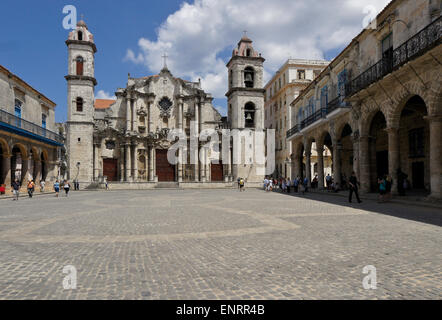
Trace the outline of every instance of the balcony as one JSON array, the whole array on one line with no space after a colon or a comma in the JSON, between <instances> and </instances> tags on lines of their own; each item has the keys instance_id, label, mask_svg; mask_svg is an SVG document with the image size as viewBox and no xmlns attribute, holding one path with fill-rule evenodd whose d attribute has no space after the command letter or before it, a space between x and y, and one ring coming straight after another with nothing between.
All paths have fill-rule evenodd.
<instances>
[{"instance_id":1,"label":"balcony","mask_svg":"<svg viewBox=\"0 0 442 320\"><path fill-rule=\"evenodd\" d=\"M442 27L442 17L440 17L394 50L391 59L383 59L378 62L369 68L357 77L346 84L346 91L348 92L348 96L351 96L366 88L399 68L408 62L415 59L441 43Z\"/></svg>"},{"instance_id":2,"label":"balcony","mask_svg":"<svg viewBox=\"0 0 442 320\"><path fill-rule=\"evenodd\" d=\"M57 146L63 146L64 140L62 136L35 124L20 118L3 110L0 110L0 129L2 129L13 133L46 143Z\"/></svg>"},{"instance_id":3,"label":"balcony","mask_svg":"<svg viewBox=\"0 0 442 320\"><path fill-rule=\"evenodd\" d=\"M311 115L309 116L301 122L301 130L303 130L308 127L312 125L312 124L319 123L319 120L324 119L325 119L326 115L326 109L324 108L322 108Z\"/></svg>"},{"instance_id":4,"label":"balcony","mask_svg":"<svg viewBox=\"0 0 442 320\"><path fill-rule=\"evenodd\" d=\"M287 139L288 139L301 131L300 126L299 124L295 125L294 127L287 131Z\"/></svg>"},{"instance_id":5,"label":"balcony","mask_svg":"<svg viewBox=\"0 0 442 320\"><path fill-rule=\"evenodd\" d=\"M336 116L337 115L348 110L349 108L349 104L348 106L346 102L344 102L342 97L338 96L338 97L329 102L328 101L326 112L327 118Z\"/></svg>"}]
</instances>

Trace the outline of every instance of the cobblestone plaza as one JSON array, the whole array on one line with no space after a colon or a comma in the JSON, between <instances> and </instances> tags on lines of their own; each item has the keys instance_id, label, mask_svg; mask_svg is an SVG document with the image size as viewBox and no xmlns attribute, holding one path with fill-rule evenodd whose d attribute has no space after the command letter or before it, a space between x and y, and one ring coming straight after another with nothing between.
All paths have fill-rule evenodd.
<instances>
[{"instance_id":1,"label":"cobblestone plaza","mask_svg":"<svg viewBox=\"0 0 442 320\"><path fill-rule=\"evenodd\" d=\"M67 198L48 195L18 201L0 200L0 299L421 299L440 299L442 286L441 213L436 209L371 202L350 205L342 198L321 195L291 196L248 188L243 194L233 190L173 190L98 192L77 192ZM77 289L68 290L63 289L63 268L70 265L77 269ZM363 289L363 268L368 265L376 266L377 290Z\"/></svg>"}]
</instances>

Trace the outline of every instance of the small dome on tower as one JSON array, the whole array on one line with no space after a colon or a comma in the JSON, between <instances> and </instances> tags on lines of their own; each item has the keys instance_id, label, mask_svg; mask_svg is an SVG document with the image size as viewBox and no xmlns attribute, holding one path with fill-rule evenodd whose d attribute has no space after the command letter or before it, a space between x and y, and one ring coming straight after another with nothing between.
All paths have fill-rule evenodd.
<instances>
[{"instance_id":1,"label":"small dome on tower","mask_svg":"<svg viewBox=\"0 0 442 320\"><path fill-rule=\"evenodd\" d=\"M238 47L233 50L232 56L254 57L259 57L259 53L255 51L252 45L253 41L245 34L244 34L239 42L237 46Z\"/></svg>"},{"instance_id":2,"label":"small dome on tower","mask_svg":"<svg viewBox=\"0 0 442 320\"><path fill-rule=\"evenodd\" d=\"M79 22L78 20L77 27L83 27L87 29L87 26L84 20L80 20Z\"/></svg>"},{"instance_id":3,"label":"small dome on tower","mask_svg":"<svg viewBox=\"0 0 442 320\"><path fill-rule=\"evenodd\" d=\"M69 35L68 40L72 40L83 41L94 43L94 39L93 34L89 31L87 26L84 20L83 19L79 21L78 20L75 30L71 31Z\"/></svg>"}]
</instances>

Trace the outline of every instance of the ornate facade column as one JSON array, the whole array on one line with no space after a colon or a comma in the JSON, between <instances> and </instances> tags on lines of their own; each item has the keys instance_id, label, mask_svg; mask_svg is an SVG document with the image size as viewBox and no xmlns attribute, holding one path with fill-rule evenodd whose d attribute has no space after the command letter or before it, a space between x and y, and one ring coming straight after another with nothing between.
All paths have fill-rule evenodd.
<instances>
[{"instance_id":1,"label":"ornate facade column","mask_svg":"<svg viewBox=\"0 0 442 320\"><path fill-rule=\"evenodd\" d=\"M206 182L206 176L205 172L206 166L206 150L204 147L200 146L200 150L201 158L202 159L200 165L200 181L202 182Z\"/></svg>"},{"instance_id":2,"label":"ornate facade column","mask_svg":"<svg viewBox=\"0 0 442 320\"><path fill-rule=\"evenodd\" d=\"M26 156L28 157L22 157L22 161L21 176L21 181L20 181L25 187L29 179L29 175L28 173L30 166L30 156Z\"/></svg>"},{"instance_id":3,"label":"ornate facade column","mask_svg":"<svg viewBox=\"0 0 442 320\"><path fill-rule=\"evenodd\" d=\"M199 135L200 130L199 125L199 101L195 101L195 133L197 136L197 140L195 153L195 157L194 172L195 182L201 181L200 180L199 176L200 174L199 156L200 152Z\"/></svg>"},{"instance_id":4,"label":"ornate facade column","mask_svg":"<svg viewBox=\"0 0 442 320\"><path fill-rule=\"evenodd\" d=\"M359 158L360 174L359 179L361 186L361 191L365 193L370 192L370 168L369 145L369 136L361 136L359 139Z\"/></svg>"},{"instance_id":5,"label":"ornate facade column","mask_svg":"<svg viewBox=\"0 0 442 320\"><path fill-rule=\"evenodd\" d=\"M120 155L119 159L120 169L120 182L123 182L125 179L125 148L124 146L120 144Z\"/></svg>"},{"instance_id":6,"label":"ornate facade column","mask_svg":"<svg viewBox=\"0 0 442 320\"><path fill-rule=\"evenodd\" d=\"M398 190L398 182L397 171L400 166L400 160L399 137L399 132L398 128L387 128L386 130L388 134L388 150L389 154L388 158L389 166L389 174L393 179L392 192L397 194Z\"/></svg>"},{"instance_id":7,"label":"ornate facade column","mask_svg":"<svg viewBox=\"0 0 442 320\"><path fill-rule=\"evenodd\" d=\"M232 163L231 159L232 151L230 144L228 147L228 155L227 172L227 178L226 182L232 181L233 180L232 175Z\"/></svg>"},{"instance_id":8,"label":"ornate facade column","mask_svg":"<svg viewBox=\"0 0 442 320\"><path fill-rule=\"evenodd\" d=\"M324 189L324 159L323 155L324 151L324 146L321 144L316 143L317 150L318 170L318 189Z\"/></svg>"},{"instance_id":9,"label":"ornate facade column","mask_svg":"<svg viewBox=\"0 0 442 320\"><path fill-rule=\"evenodd\" d=\"M98 144L99 143L95 142L93 144L93 181L96 182L99 176L99 171L100 171L98 167Z\"/></svg>"},{"instance_id":10,"label":"ornate facade column","mask_svg":"<svg viewBox=\"0 0 442 320\"><path fill-rule=\"evenodd\" d=\"M136 104L137 100L135 99L133 99L132 102L132 127L133 131L138 132L138 122L137 111Z\"/></svg>"},{"instance_id":11,"label":"ornate facade column","mask_svg":"<svg viewBox=\"0 0 442 320\"><path fill-rule=\"evenodd\" d=\"M154 152L154 148L153 146L149 146L148 167L148 172L149 170L148 177L149 182L153 182L154 180L154 168L153 164Z\"/></svg>"},{"instance_id":12,"label":"ornate facade column","mask_svg":"<svg viewBox=\"0 0 442 320\"><path fill-rule=\"evenodd\" d=\"M131 130L131 115L132 117L131 108L131 98L130 94L127 94L126 99L126 132L132 131Z\"/></svg>"},{"instance_id":13,"label":"ornate facade column","mask_svg":"<svg viewBox=\"0 0 442 320\"><path fill-rule=\"evenodd\" d=\"M429 121L430 137L430 144L429 148L430 152L430 177L431 193L430 197L438 199L442 198L442 145L442 114L437 116L430 116L425 119Z\"/></svg>"},{"instance_id":14,"label":"ornate facade column","mask_svg":"<svg viewBox=\"0 0 442 320\"><path fill-rule=\"evenodd\" d=\"M125 179L127 182L131 181L132 175L132 166L131 145L129 141L125 146L126 162L126 175Z\"/></svg>"},{"instance_id":15,"label":"ornate facade column","mask_svg":"<svg viewBox=\"0 0 442 320\"><path fill-rule=\"evenodd\" d=\"M148 128L147 132L153 132L153 126L152 111L154 100L154 98L153 97L149 97L148 100Z\"/></svg>"},{"instance_id":16,"label":"ornate facade column","mask_svg":"<svg viewBox=\"0 0 442 320\"><path fill-rule=\"evenodd\" d=\"M133 164L133 179L136 183L138 180L138 145L139 144L135 143L133 149L134 149Z\"/></svg>"}]
</instances>

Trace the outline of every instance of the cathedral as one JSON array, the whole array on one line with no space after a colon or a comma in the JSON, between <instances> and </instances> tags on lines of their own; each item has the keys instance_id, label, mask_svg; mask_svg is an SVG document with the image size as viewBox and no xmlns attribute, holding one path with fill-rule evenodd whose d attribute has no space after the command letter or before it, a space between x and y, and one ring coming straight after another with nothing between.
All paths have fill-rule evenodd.
<instances>
[{"instance_id":1,"label":"cathedral","mask_svg":"<svg viewBox=\"0 0 442 320\"><path fill-rule=\"evenodd\" d=\"M240 176L249 184L260 185L265 175L252 160L239 163L233 161L232 140L220 140L219 149L226 150L228 161L222 162L220 155L200 142L196 144L196 150L187 147L191 142L191 124L197 134L206 129L211 129L220 134L224 130L229 129L247 132L264 129L264 119L263 58L253 49L252 42L247 36L242 36L227 65L228 79L228 117L222 117L212 104L213 97L201 89L201 82L191 82L175 77L165 64L159 74L140 78L128 77L126 87L115 90L116 100L95 99L94 92L97 81L94 74L94 61L97 50L93 36L84 21L79 21L75 30L71 31L66 42L68 49L68 73L66 77L68 90L68 119L66 129L66 144L68 156L68 178L80 182L81 187L95 186L107 180L112 188L152 188L164 185L178 185L182 187L230 187ZM168 139L169 131L181 128L188 140L185 148L178 150L180 162L172 165L168 159L168 151L175 142ZM241 144L240 150L244 150L246 146ZM245 140L241 138L240 143L245 144Z\"/></svg>"}]
</instances>

